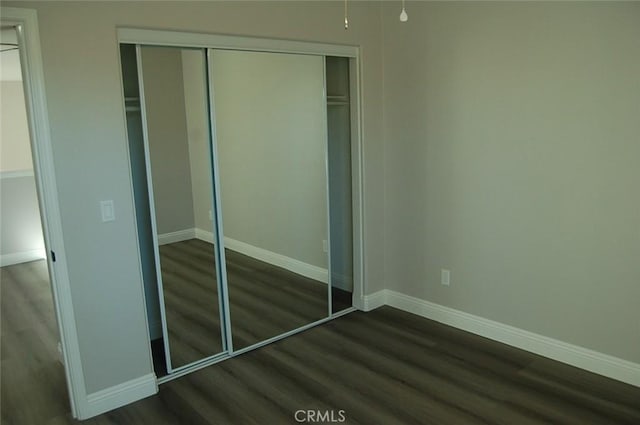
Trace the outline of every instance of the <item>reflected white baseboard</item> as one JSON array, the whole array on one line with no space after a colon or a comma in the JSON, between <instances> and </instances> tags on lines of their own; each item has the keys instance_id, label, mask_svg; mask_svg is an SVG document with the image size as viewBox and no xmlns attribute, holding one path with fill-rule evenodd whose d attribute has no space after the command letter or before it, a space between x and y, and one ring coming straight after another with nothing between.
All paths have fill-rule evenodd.
<instances>
[{"instance_id":1,"label":"reflected white baseboard","mask_svg":"<svg viewBox=\"0 0 640 425\"><path fill-rule=\"evenodd\" d=\"M314 265L261 248L231 238L225 237L225 247L240 253L270 264L286 269L295 273L326 284L328 281L328 270ZM161 245L184 241L195 238L210 243L214 243L213 233L199 228L192 228L158 235L158 243Z\"/></svg>"},{"instance_id":2,"label":"reflected white baseboard","mask_svg":"<svg viewBox=\"0 0 640 425\"><path fill-rule=\"evenodd\" d=\"M196 229L192 228L182 230L168 233L160 234L158 236L158 241L159 245L163 245L173 243L194 239L196 236Z\"/></svg>"},{"instance_id":3,"label":"reflected white baseboard","mask_svg":"<svg viewBox=\"0 0 640 425\"><path fill-rule=\"evenodd\" d=\"M295 273L324 283L328 283L328 273L327 269L316 266L270 251L257 247L251 245L240 241L225 237L225 247L232 250L282 268L286 269Z\"/></svg>"},{"instance_id":4,"label":"reflected white baseboard","mask_svg":"<svg viewBox=\"0 0 640 425\"><path fill-rule=\"evenodd\" d=\"M328 283L328 273L327 269L316 266L270 251L227 237L225 237L225 247L232 250L251 257L288 270L300 275L325 283ZM195 229L195 238L211 243L214 243L213 237L212 233L202 229Z\"/></svg>"},{"instance_id":5,"label":"reflected white baseboard","mask_svg":"<svg viewBox=\"0 0 640 425\"><path fill-rule=\"evenodd\" d=\"M195 238L213 244L215 244L213 233L196 227L195 232Z\"/></svg>"}]
</instances>

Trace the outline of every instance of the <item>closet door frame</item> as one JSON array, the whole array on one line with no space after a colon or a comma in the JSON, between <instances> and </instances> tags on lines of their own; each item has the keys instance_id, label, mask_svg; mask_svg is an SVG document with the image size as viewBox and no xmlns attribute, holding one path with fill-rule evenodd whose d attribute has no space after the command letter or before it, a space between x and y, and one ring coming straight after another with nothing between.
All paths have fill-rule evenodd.
<instances>
[{"instance_id":1,"label":"closet door frame","mask_svg":"<svg viewBox=\"0 0 640 425\"><path fill-rule=\"evenodd\" d=\"M349 313L357 309L365 310L364 289L364 254L363 207L364 203L363 154L361 134L361 81L360 50L358 46L296 41L254 37L224 35L119 27L117 31L118 43L135 44L137 48L141 45L187 48L204 48L207 53L207 69L210 70L210 49L297 54L320 56L336 56L349 58L349 72L351 100L352 203L353 235L353 288L352 307L336 313L331 312L331 275L329 274L328 288L329 300L327 317L236 351L233 350L232 337L230 326L229 302L224 255L220 258L221 249L217 248L216 259L219 263L218 269L222 279L220 303L224 305L224 330L226 351L200 361L174 369L169 375L158 379L158 383L163 383L218 362L274 342ZM216 242L223 248L222 218L220 194L220 185L218 173L213 172L214 201L216 214ZM209 127L212 144L212 165L217 170L215 123L215 115L212 84L208 80L207 85L209 104ZM326 99L326 83L323 95Z\"/></svg>"}]
</instances>

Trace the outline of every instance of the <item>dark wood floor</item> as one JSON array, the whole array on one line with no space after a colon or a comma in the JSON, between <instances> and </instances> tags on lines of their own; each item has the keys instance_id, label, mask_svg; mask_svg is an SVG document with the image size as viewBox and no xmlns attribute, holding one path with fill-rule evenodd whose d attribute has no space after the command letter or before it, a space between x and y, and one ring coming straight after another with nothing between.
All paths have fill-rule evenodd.
<instances>
[{"instance_id":1,"label":"dark wood floor","mask_svg":"<svg viewBox=\"0 0 640 425\"><path fill-rule=\"evenodd\" d=\"M0 408L2 424L12 425L27 424L45 424L48 419L61 416L65 417L70 411L63 366L58 359L57 344L59 339L46 264L44 260L0 268L0 354Z\"/></svg>"},{"instance_id":2,"label":"dark wood floor","mask_svg":"<svg viewBox=\"0 0 640 425\"><path fill-rule=\"evenodd\" d=\"M295 424L296 410L335 410L334 419L342 409L348 424L640 424L640 389L605 378L387 307L368 313L356 312L270 345L209 367L161 386L159 394L84 422L91 425L138 424ZM45 285L25 283L21 279L36 280L44 269L41 262L1 269L2 323L2 423L14 425L58 425L75 423L69 416L62 367L55 359L55 328Z\"/></svg>"}]
</instances>

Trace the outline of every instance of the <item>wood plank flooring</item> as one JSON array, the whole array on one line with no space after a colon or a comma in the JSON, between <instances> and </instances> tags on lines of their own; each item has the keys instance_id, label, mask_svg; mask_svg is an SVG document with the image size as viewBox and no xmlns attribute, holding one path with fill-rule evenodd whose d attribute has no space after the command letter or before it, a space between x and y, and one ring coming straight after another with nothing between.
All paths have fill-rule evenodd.
<instances>
[{"instance_id":1,"label":"wood plank flooring","mask_svg":"<svg viewBox=\"0 0 640 425\"><path fill-rule=\"evenodd\" d=\"M59 339L46 262L42 260L0 268L0 356L0 408L2 424L44 424L50 418L67 415L70 411L63 365L58 361L57 343Z\"/></svg>"},{"instance_id":2,"label":"wood plank flooring","mask_svg":"<svg viewBox=\"0 0 640 425\"><path fill-rule=\"evenodd\" d=\"M326 317L328 313L328 296L326 284L305 277L287 270L227 249L226 258L233 343L236 350L281 334ZM213 245L197 239L185 241L160 246L161 266L163 281L171 357L174 368L222 352L218 294Z\"/></svg>"},{"instance_id":3,"label":"wood plank flooring","mask_svg":"<svg viewBox=\"0 0 640 425\"><path fill-rule=\"evenodd\" d=\"M84 422L91 425L140 424L296 424L294 416L297 410L333 410L335 419L343 409L348 424L640 424L640 389L562 364L388 307L384 307L369 313L357 312L162 385L159 394ZM47 309L46 291L36 285L15 285L16 276L36 280L41 262L21 265L11 270L1 269L2 323L2 364L1 395L2 425L59 425L77 423L69 417L62 366L55 359L55 327Z\"/></svg>"}]
</instances>

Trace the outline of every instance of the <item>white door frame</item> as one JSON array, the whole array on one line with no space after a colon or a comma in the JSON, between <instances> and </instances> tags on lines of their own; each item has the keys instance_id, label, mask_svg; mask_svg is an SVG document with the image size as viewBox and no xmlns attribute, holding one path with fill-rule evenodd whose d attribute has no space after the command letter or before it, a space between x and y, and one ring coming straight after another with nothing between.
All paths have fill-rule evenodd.
<instances>
[{"instance_id":1,"label":"white door frame","mask_svg":"<svg viewBox=\"0 0 640 425\"><path fill-rule=\"evenodd\" d=\"M87 411L87 394L83 375L66 258L63 242L63 231L58 196L47 108L37 15L35 10L9 7L0 7L1 24L16 25L28 122L35 178L50 280L62 350L62 355L73 418L86 417L83 413Z\"/></svg>"}]
</instances>

